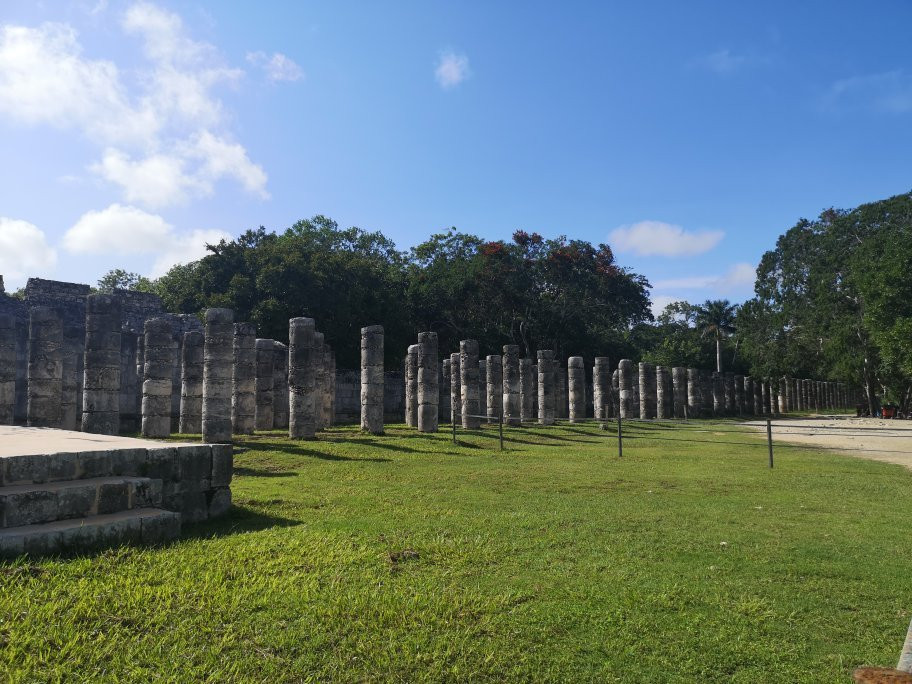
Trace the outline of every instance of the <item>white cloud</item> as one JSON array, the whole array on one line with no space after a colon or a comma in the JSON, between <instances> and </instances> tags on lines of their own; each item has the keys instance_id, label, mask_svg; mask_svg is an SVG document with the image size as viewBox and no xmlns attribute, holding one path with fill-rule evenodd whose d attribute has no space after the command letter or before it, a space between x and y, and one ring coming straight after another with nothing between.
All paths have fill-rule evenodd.
<instances>
[{"instance_id":1,"label":"white cloud","mask_svg":"<svg viewBox=\"0 0 912 684\"><path fill-rule=\"evenodd\" d=\"M621 226L610 233L609 240L616 251L633 253L642 256L667 256L671 257L692 256L706 252L715 247L724 238L724 231L716 230L706 230L693 232L685 231L681 226L658 221L647 221Z\"/></svg>"},{"instance_id":2,"label":"white cloud","mask_svg":"<svg viewBox=\"0 0 912 684\"><path fill-rule=\"evenodd\" d=\"M187 233L180 233L159 215L151 214L135 207L113 204L105 209L87 212L64 235L62 243L66 250L75 254L134 255L153 255L155 259L150 275L155 278L165 273L171 266L196 260L205 255L205 245L217 243L222 239L232 239L228 233L218 230L197 230Z\"/></svg>"},{"instance_id":3,"label":"white cloud","mask_svg":"<svg viewBox=\"0 0 912 684\"><path fill-rule=\"evenodd\" d=\"M274 82L285 81L293 82L304 78L304 73L300 66L287 56L281 53L273 53L271 57L265 53L260 51L248 52L246 56L247 61L263 69L266 75L267 79Z\"/></svg>"},{"instance_id":4,"label":"white cloud","mask_svg":"<svg viewBox=\"0 0 912 684\"><path fill-rule=\"evenodd\" d=\"M85 213L63 236L62 244L67 251L79 254L113 254L122 255L152 253L163 251L173 235L173 226L165 221L161 216L150 214L135 207L113 204L105 209Z\"/></svg>"},{"instance_id":5,"label":"white cloud","mask_svg":"<svg viewBox=\"0 0 912 684\"><path fill-rule=\"evenodd\" d=\"M180 263L186 263L198 260L207 254L206 244L217 244L221 239L232 240L232 236L223 231L215 230L196 230L187 235L175 235L169 243L168 248L161 253L156 260L150 273L150 277L159 277L167 272L173 266Z\"/></svg>"},{"instance_id":6,"label":"white cloud","mask_svg":"<svg viewBox=\"0 0 912 684\"><path fill-rule=\"evenodd\" d=\"M728 49L722 49L695 60L696 64L719 74L729 74L734 72L746 64L748 60L745 56L734 54Z\"/></svg>"},{"instance_id":7,"label":"white cloud","mask_svg":"<svg viewBox=\"0 0 912 684\"><path fill-rule=\"evenodd\" d=\"M834 83L824 97L824 106L830 109L867 109L890 114L902 114L912 111L912 77L900 69L886 72L853 77L839 80Z\"/></svg>"},{"instance_id":8,"label":"white cloud","mask_svg":"<svg viewBox=\"0 0 912 684\"><path fill-rule=\"evenodd\" d=\"M666 306L676 301L680 301L680 298L666 295L656 295L651 298L651 310L653 315L657 317L658 315L662 313Z\"/></svg>"},{"instance_id":9,"label":"white cloud","mask_svg":"<svg viewBox=\"0 0 912 684\"><path fill-rule=\"evenodd\" d=\"M441 54L438 60L435 70L435 77L439 85L445 89L451 89L458 85L468 78L471 74L469 67L469 61L466 55L448 51Z\"/></svg>"},{"instance_id":10,"label":"white cloud","mask_svg":"<svg viewBox=\"0 0 912 684\"><path fill-rule=\"evenodd\" d=\"M677 289L710 289L720 292L754 285L756 274L755 266L742 262L732 265L723 275L698 276L673 279L659 280L653 283L653 288L658 290Z\"/></svg>"},{"instance_id":11,"label":"white cloud","mask_svg":"<svg viewBox=\"0 0 912 684\"><path fill-rule=\"evenodd\" d=\"M223 102L213 93L216 86L237 84L244 72L225 66L215 46L189 38L180 16L144 1L131 5L122 17L121 29L140 40L146 63L139 70L123 72L111 61L85 59L76 31L66 24L45 24L37 28L0 26L0 114L29 125L45 125L78 130L89 140L101 146L101 159L89 165L90 171L121 189L124 201L156 209L211 195L218 180L232 179L258 198L267 198L265 170L251 161L246 149L228 134ZM290 69L289 64L279 63L278 68Z\"/></svg>"},{"instance_id":12,"label":"white cloud","mask_svg":"<svg viewBox=\"0 0 912 684\"><path fill-rule=\"evenodd\" d=\"M5 285L8 289L20 286L28 276L47 275L53 270L57 262L57 252L48 245L45 235L37 226L25 221L0 216L0 275L4 275Z\"/></svg>"}]
</instances>

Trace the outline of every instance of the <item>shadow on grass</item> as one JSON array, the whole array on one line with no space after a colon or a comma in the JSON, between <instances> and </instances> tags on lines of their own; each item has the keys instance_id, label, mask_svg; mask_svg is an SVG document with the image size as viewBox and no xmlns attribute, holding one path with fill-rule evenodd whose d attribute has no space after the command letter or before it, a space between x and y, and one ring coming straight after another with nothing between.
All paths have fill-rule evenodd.
<instances>
[{"instance_id":1,"label":"shadow on grass","mask_svg":"<svg viewBox=\"0 0 912 684\"><path fill-rule=\"evenodd\" d=\"M258 450L274 450L289 454L302 456L331 461L371 462L382 463L391 461L391 459L385 458L376 458L366 457L360 458L344 456L340 455L303 447L296 444L289 443L255 442Z\"/></svg>"},{"instance_id":2,"label":"shadow on grass","mask_svg":"<svg viewBox=\"0 0 912 684\"><path fill-rule=\"evenodd\" d=\"M189 524L184 524L179 540L197 540L208 539L264 530L276 527L289 527L303 524L303 521L267 514L246 506L234 505L225 515L216 519Z\"/></svg>"},{"instance_id":3,"label":"shadow on grass","mask_svg":"<svg viewBox=\"0 0 912 684\"><path fill-rule=\"evenodd\" d=\"M383 443L379 437L374 440L367 438L348 438L344 437L328 439L320 439L321 442L352 444L356 444L365 446L378 448L405 453L424 453L424 450L384 443Z\"/></svg>"},{"instance_id":4,"label":"shadow on grass","mask_svg":"<svg viewBox=\"0 0 912 684\"><path fill-rule=\"evenodd\" d=\"M272 471L238 466L233 467L233 476L240 476L271 478L294 477L299 474L295 471L280 471L276 470Z\"/></svg>"}]
</instances>

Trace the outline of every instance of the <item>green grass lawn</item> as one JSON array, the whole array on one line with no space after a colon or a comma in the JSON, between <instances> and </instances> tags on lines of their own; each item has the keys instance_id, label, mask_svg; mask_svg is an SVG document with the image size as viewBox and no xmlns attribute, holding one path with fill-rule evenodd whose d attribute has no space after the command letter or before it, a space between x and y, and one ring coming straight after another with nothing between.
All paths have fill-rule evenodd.
<instances>
[{"instance_id":1,"label":"green grass lawn","mask_svg":"<svg viewBox=\"0 0 912 684\"><path fill-rule=\"evenodd\" d=\"M11 681L105 680L112 681L238 682L477 680L641 682L839 682L858 664L895 664L912 610L912 474L903 468L804 449L779 448L770 471L763 437L726 431L690 433L633 425L620 460L614 440L593 425L506 429L507 451L499 452L490 427L481 435L425 435L394 425L382 439L363 435L353 428L334 428L314 442L291 442L277 432L240 440L233 486L235 509L223 520L185 527L183 540L162 548L117 550L86 557L0 563L0 672Z\"/></svg>"}]
</instances>

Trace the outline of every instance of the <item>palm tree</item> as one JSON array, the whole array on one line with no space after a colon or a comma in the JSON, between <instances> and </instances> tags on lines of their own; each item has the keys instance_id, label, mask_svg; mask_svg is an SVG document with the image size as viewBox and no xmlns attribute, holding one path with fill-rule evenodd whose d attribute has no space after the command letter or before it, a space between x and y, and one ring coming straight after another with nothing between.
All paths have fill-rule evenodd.
<instances>
[{"instance_id":1,"label":"palm tree","mask_svg":"<svg viewBox=\"0 0 912 684\"><path fill-rule=\"evenodd\" d=\"M731 304L728 300L707 300L704 304L696 307L695 325L703 337L710 335L714 337L716 344L717 371L722 372L721 355L721 341L735 332L735 317L739 306Z\"/></svg>"}]
</instances>

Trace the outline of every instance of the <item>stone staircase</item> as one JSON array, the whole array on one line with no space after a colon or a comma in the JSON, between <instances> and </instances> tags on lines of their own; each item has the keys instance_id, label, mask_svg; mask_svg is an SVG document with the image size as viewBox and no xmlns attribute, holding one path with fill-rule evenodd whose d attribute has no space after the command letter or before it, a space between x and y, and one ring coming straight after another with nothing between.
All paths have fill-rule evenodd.
<instances>
[{"instance_id":1,"label":"stone staircase","mask_svg":"<svg viewBox=\"0 0 912 684\"><path fill-rule=\"evenodd\" d=\"M190 445L172 446L155 444L154 448L136 448L0 457L0 558L81 552L128 544L149 545L173 540L180 535L182 521L199 521L222 514L230 508L231 445Z\"/></svg>"}]
</instances>

